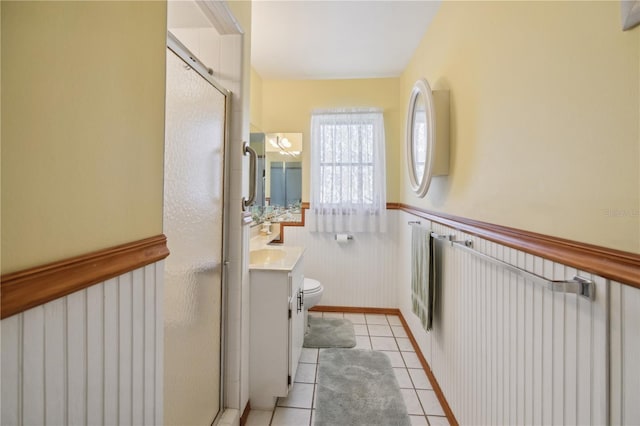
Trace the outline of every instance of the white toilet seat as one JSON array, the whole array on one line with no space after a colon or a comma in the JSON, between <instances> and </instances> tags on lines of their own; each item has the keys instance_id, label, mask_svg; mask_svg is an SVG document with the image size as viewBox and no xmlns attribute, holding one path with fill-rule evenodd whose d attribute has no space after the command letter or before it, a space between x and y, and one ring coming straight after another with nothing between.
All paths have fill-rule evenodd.
<instances>
[{"instance_id":1,"label":"white toilet seat","mask_svg":"<svg viewBox=\"0 0 640 426\"><path fill-rule=\"evenodd\" d=\"M305 294L311 294L318 293L323 291L323 287L320 282L314 279L308 278L304 278L303 289Z\"/></svg>"}]
</instances>

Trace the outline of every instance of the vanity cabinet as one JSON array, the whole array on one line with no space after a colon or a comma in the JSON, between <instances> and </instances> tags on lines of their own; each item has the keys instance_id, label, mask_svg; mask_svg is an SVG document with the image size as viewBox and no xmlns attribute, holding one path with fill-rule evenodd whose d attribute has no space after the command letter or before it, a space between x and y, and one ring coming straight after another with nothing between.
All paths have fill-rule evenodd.
<instances>
[{"instance_id":1,"label":"vanity cabinet","mask_svg":"<svg viewBox=\"0 0 640 426\"><path fill-rule=\"evenodd\" d=\"M301 253L290 269L269 269L267 265L260 268L250 268L250 298L251 302L250 323L250 400L252 408L263 409L273 409L277 397L286 397L293 383L303 345L304 331L303 261Z\"/></svg>"}]
</instances>

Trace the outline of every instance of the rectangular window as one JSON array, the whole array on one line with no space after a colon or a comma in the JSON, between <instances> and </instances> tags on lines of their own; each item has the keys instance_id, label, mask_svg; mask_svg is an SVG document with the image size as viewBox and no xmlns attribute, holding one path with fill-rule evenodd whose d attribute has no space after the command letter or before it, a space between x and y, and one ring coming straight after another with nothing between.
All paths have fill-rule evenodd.
<instances>
[{"instance_id":1,"label":"rectangular window","mask_svg":"<svg viewBox=\"0 0 640 426\"><path fill-rule=\"evenodd\" d=\"M311 137L312 151L311 164L312 174L311 209L317 220L317 230L324 230L328 232L351 231L356 232L382 230L386 229L386 201L384 135L384 124L382 112L378 110L344 110L320 112L312 114L312 133Z\"/></svg>"}]
</instances>

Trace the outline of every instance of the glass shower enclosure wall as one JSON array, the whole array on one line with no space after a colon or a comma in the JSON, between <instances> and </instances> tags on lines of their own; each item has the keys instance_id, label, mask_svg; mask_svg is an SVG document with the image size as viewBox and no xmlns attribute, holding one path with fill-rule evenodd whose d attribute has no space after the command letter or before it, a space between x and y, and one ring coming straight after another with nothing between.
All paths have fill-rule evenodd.
<instances>
[{"instance_id":1,"label":"glass shower enclosure wall","mask_svg":"<svg viewBox=\"0 0 640 426\"><path fill-rule=\"evenodd\" d=\"M165 320L164 383L164 424L192 424L211 425L222 410L222 342L223 258L225 141L228 92L221 90L172 51L167 49L167 64L164 207L164 229L171 255L166 259L164 313Z\"/></svg>"}]
</instances>

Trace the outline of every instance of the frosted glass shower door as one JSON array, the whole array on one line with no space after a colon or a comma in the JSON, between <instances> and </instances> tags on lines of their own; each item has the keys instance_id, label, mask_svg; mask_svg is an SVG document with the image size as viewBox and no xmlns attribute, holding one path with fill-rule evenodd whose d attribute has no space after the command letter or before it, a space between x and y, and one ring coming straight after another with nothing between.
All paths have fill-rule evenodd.
<instances>
[{"instance_id":1,"label":"frosted glass shower door","mask_svg":"<svg viewBox=\"0 0 640 426\"><path fill-rule=\"evenodd\" d=\"M170 254L165 263L165 294L164 305L165 331L164 420L167 425L211 425L220 410L221 382L221 320L223 252L223 197L225 118L226 96L187 65L172 50L167 50L167 71L164 202L164 232L167 237Z\"/></svg>"}]
</instances>

